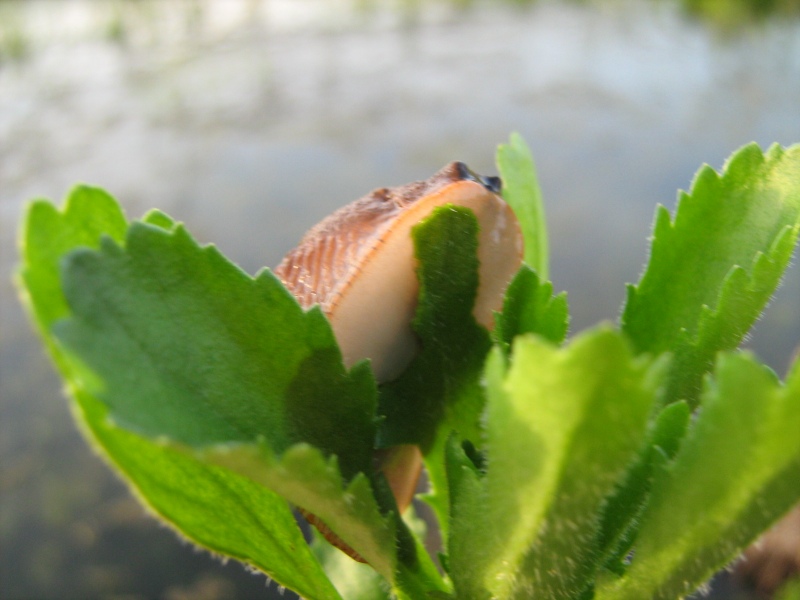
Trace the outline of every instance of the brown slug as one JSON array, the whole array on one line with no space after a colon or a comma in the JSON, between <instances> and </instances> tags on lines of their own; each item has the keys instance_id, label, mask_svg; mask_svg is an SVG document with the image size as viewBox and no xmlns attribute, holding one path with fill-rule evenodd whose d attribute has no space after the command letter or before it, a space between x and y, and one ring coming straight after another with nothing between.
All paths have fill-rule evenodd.
<instances>
[{"instance_id":1,"label":"brown slug","mask_svg":"<svg viewBox=\"0 0 800 600\"><path fill-rule=\"evenodd\" d=\"M380 188L331 214L308 232L296 248L287 254L274 272L305 309L318 303L329 320L348 367L365 358L369 358L378 383L390 381L402 373L418 351L419 343L411 325L415 313L419 288L411 229L437 207L450 204L469 208L475 213L479 226L479 286L473 312L477 321L488 329L493 327L493 311L501 309L505 288L521 264L523 248L522 235L516 217L500 196L500 179L476 176L462 162L452 162L429 179L394 188ZM405 445L378 451L376 465L385 475L401 512L411 504L422 464L421 454L417 446ZM356 560L364 561L315 516L303 511L304 516L332 543Z\"/></svg>"}]
</instances>

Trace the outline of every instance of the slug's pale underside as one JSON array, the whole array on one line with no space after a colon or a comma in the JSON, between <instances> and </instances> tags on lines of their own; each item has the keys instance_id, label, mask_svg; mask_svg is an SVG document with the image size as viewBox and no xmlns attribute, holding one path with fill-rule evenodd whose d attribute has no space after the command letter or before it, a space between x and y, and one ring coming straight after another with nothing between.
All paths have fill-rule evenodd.
<instances>
[{"instance_id":1,"label":"slug's pale underside","mask_svg":"<svg viewBox=\"0 0 800 600\"><path fill-rule=\"evenodd\" d=\"M523 244L518 222L510 208L500 197L500 179L476 176L463 163L453 162L427 180L395 188L382 188L338 210L310 230L295 249L287 254L274 272L305 309L317 303L328 317L348 367L365 358L369 358L378 383L390 381L402 373L418 351L419 342L411 327L416 307L419 288L411 229L437 207L450 204L469 208L475 213L479 226L479 286L473 312L477 321L490 330L493 325L493 311L501 309L505 288L521 264ZM421 456L417 446L399 446L380 453L378 468L386 475L401 512L411 503L421 467ZM314 516L305 514L326 538L357 560L363 560Z\"/></svg>"}]
</instances>

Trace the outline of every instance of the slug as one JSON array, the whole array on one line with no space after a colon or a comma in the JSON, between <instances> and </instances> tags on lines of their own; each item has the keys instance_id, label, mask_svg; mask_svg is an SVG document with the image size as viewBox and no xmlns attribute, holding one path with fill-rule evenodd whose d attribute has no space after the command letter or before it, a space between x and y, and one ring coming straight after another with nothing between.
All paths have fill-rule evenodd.
<instances>
[{"instance_id":1,"label":"slug","mask_svg":"<svg viewBox=\"0 0 800 600\"><path fill-rule=\"evenodd\" d=\"M450 204L467 207L475 213L479 226L479 285L473 311L476 320L489 330L493 325L493 311L500 310L506 286L521 265L523 248L522 236L516 217L499 195L501 186L500 178L477 176L461 162L452 162L427 180L412 183L399 187L378 189L333 213L307 232L297 247L287 254L274 272L305 309L318 304L329 319L347 367L368 357L378 384L390 381L400 375L418 352L419 342L412 329L419 288L411 229L437 207ZM416 446L406 445L383 450L376 454L377 466L385 475L401 512L411 503L422 464L421 453ZM364 561L314 515L304 512L308 520L332 543L357 560Z\"/></svg>"}]
</instances>

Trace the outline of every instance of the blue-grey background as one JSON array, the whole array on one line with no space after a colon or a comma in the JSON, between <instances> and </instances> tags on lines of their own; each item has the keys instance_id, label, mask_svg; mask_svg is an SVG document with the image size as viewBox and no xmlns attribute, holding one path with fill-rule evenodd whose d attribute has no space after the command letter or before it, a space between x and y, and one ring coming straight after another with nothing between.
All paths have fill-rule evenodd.
<instances>
[{"instance_id":1,"label":"blue-grey background","mask_svg":"<svg viewBox=\"0 0 800 600\"><path fill-rule=\"evenodd\" d=\"M550 225L553 281L557 290L568 289L575 331L618 315L626 282L636 282L646 256L650 224L657 202L673 208L678 188L686 189L703 161L717 168L740 144L800 143L800 27L797 21L776 15L736 28L688 17L682 8L666 1L531 2L359 0L34 1L0 0L0 412L0 597L10 599L122 598L213 599L270 597L277 589L233 563L225 566L188 546L145 514L126 489L82 441L73 424L58 382L16 299L10 276L17 260L15 234L26 200L37 196L60 200L77 181L103 186L116 196L133 218L156 206L183 221L202 242L213 242L249 272L275 265L306 229L335 208L373 189L427 177L450 160L463 160L480 173L493 174L494 149L513 129L524 134L536 157ZM795 267L747 344L781 374L800 339L800 271ZM718 597L740 597L722 582Z\"/></svg>"}]
</instances>

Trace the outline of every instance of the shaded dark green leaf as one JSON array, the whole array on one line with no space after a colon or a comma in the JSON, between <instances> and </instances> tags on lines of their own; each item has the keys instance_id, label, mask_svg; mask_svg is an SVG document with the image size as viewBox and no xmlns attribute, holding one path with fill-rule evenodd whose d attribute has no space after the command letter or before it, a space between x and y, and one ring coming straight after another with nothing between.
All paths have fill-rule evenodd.
<instances>
[{"instance_id":1,"label":"shaded dark green leaf","mask_svg":"<svg viewBox=\"0 0 800 600\"><path fill-rule=\"evenodd\" d=\"M540 335L544 338L557 344L563 342L569 325L569 317L566 292L554 296L551 282L541 283L536 273L528 265L523 265L507 289L502 313L496 315L493 337L497 343L502 344L508 352L515 337L525 334L532 333Z\"/></svg>"},{"instance_id":2,"label":"shaded dark green leaf","mask_svg":"<svg viewBox=\"0 0 800 600\"><path fill-rule=\"evenodd\" d=\"M346 479L371 470L375 386L369 371L363 364L346 373L334 338L326 319L316 308L304 313L276 278L266 271L254 280L228 261L213 247L201 248L179 224L170 231L136 222L129 229L124 248L107 239L100 251L75 251L68 256L63 273L63 287L73 315L54 328L61 343L69 349L83 386L109 406L115 422L152 437L164 436L176 442L197 446L264 439L278 453L298 442L307 442L339 458Z\"/></svg>"},{"instance_id":3,"label":"shaded dark green leaf","mask_svg":"<svg viewBox=\"0 0 800 600\"><path fill-rule=\"evenodd\" d=\"M474 214L467 208L446 206L438 209L414 228L415 251L419 264L420 293L414 328L421 341L422 350L400 379L381 387L380 412L383 417L379 438L381 445L416 443L422 447L434 494L428 498L439 515L441 526L446 528L448 503L444 459L445 442L452 432L457 431L460 438L480 443L480 417L485 401L480 379L484 361L491 344L488 332L475 321L472 310L478 283L477 238L478 225Z\"/></svg>"}]
</instances>

